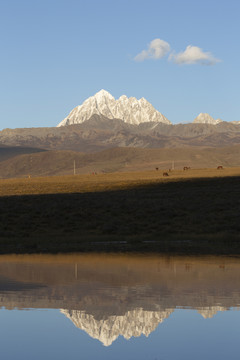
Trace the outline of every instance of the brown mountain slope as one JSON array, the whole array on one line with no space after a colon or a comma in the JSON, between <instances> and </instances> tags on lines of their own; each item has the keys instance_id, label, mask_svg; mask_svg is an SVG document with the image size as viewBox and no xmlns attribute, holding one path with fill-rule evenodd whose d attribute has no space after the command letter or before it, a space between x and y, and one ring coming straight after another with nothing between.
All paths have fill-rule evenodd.
<instances>
[{"instance_id":1,"label":"brown mountain slope","mask_svg":"<svg viewBox=\"0 0 240 360\"><path fill-rule=\"evenodd\" d=\"M3 161L16 156L24 154L29 154L33 153L42 152L46 150L42 149L28 147L14 146L5 146L0 144L0 161Z\"/></svg>"},{"instance_id":2,"label":"brown mountain slope","mask_svg":"<svg viewBox=\"0 0 240 360\"><path fill-rule=\"evenodd\" d=\"M75 160L76 173L79 174L101 172L129 171L138 170L148 170L157 168L162 169L167 169L171 168L180 169L187 165L193 168L214 168L221 164L224 167L240 166L240 145L222 148L208 148L202 149L194 147L162 149L122 148L107 149L103 151L87 154L70 151L49 151L20 155L0 162L0 178L4 178L34 176L45 176L73 174L74 162Z\"/></svg>"},{"instance_id":3,"label":"brown mountain slope","mask_svg":"<svg viewBox=\"0 0 240 360\"><path fill-rule=\"evenodd\" d=\"M228 146L240 144L240 125L224 122L217 125L203 124L187 124L169 125L158 123L143 123L139 125L133 125L127 124L118 119L109 119L102 116L94 115L88 120L81 124L50 128L5 129L0 132L0 144L11 146L34 147L52 150L68 150L86 152L98 151L109 148L118 147L162 148L193 146L202 147L213 147Z\"/></svg>"}]
</instances>

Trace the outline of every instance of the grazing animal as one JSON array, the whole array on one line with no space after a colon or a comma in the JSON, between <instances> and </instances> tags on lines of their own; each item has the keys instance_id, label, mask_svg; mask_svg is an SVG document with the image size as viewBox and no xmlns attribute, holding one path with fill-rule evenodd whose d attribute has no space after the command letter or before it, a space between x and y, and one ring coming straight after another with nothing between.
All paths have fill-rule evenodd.
<instances>
[{"instance_id":1,"label":"grazing animal","mask_svg":"<svg viewBox=\"0 0 240 360\"><path fill-rule=\"evenodd\" d=\"M218 165L217 170L223 170L223 166L219 166Z\"/></svg>"},{"instance_id":2,"label":"grazing animal","mask_svg":"<svg viewBox=\"0 0 240 360\"><path fill-rule=\"evenodd\" d=\"M156 171L160 170L158 169L160 168L156 167Z\"/></svg>"},{"instance_id":3,"label":"grazing animal","mask_svg":"<svg viewBox=\"0 0 240 360\"><path fill-rule=\"evenodd\" d=\"M163 172L163 176L168 176L170 175L166 172Z\"/></svg>"},{"instance_id":4,"label":"grazing animal","mask_svg":"<svg viewBox=\"0 0 240 360\"><path fill-rule=\"evenodd\" d=\"M185 170L189 170L190 168L191 167L184 166L183 168L184 172Z\"/></svg>"}]
</instances>

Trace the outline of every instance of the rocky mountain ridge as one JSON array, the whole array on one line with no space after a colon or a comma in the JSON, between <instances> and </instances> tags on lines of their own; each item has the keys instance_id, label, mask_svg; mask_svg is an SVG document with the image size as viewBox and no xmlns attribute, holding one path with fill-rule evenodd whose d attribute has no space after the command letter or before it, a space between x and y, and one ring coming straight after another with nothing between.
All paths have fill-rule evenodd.
<instances>
[{"instance_id":1,"label":"rocky mountain ridge","mask_svg":"<svg viewBox=\"0 0 240 360\"><path fill-rule=\"evenodd\" d=\"M221 122L215 125L206 123L198 123L170 125L159 122L154 122L142 123L138 125L129 124L120 119L109 119L103 116L97 115L93 115L89 120L80 124L74 125L46 128L5 129L0 132L0 146L12 146L31 147L52 150L69 150L85 152L92 152L114 147L130 147L153 148L176 148L189 146L206 147L220 147L240 144L240 125L226 122Z\"/></svg>"}]
</instances>

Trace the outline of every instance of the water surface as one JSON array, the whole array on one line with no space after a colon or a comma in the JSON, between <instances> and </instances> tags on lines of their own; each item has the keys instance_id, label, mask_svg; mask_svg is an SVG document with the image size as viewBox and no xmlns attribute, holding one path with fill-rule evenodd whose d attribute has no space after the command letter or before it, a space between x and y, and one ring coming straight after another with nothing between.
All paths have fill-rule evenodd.
<instances>
[{"instance_id":1,"label":"water surface","mask_svg":"<svg viewBox=\"0 0 240 360\"><path fill-rule=\"evenodd\" d=\"M227 257L181 257L141 255L119 255L92 254L88 255L58 255L0 256L0 348L2 358L7 359L136 359L239 359L240 351L239 333L240 319L240 259Z\"/></svg>"}]
</instances>

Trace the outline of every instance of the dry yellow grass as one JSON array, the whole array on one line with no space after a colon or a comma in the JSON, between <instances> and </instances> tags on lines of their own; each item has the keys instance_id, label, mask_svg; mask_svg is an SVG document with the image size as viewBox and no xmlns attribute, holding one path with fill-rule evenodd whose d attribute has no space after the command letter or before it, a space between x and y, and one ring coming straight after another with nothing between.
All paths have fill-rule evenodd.
<instances>
[{"instance_id":1,"label":"dry yellow grass","mask_svg":"<svg viewBox=\"0 0 240 360\"><path fill-rule=\"evenodd\" d=\"M240 176L240 167L234 168L224 168L223 170L211 169L191 169L186 171L178 170L167 171L169 175L168 177L163 177L163 170L158 170L130 172L119 172L107 174L75 175L44 177L9 179L0 179L0 196L18 195L41 194L77 193L104 191L125 189L147 185L151 185L161 183L181 181L202 178L227 177L236 176Z\"/></svg>"}]
</instances>

